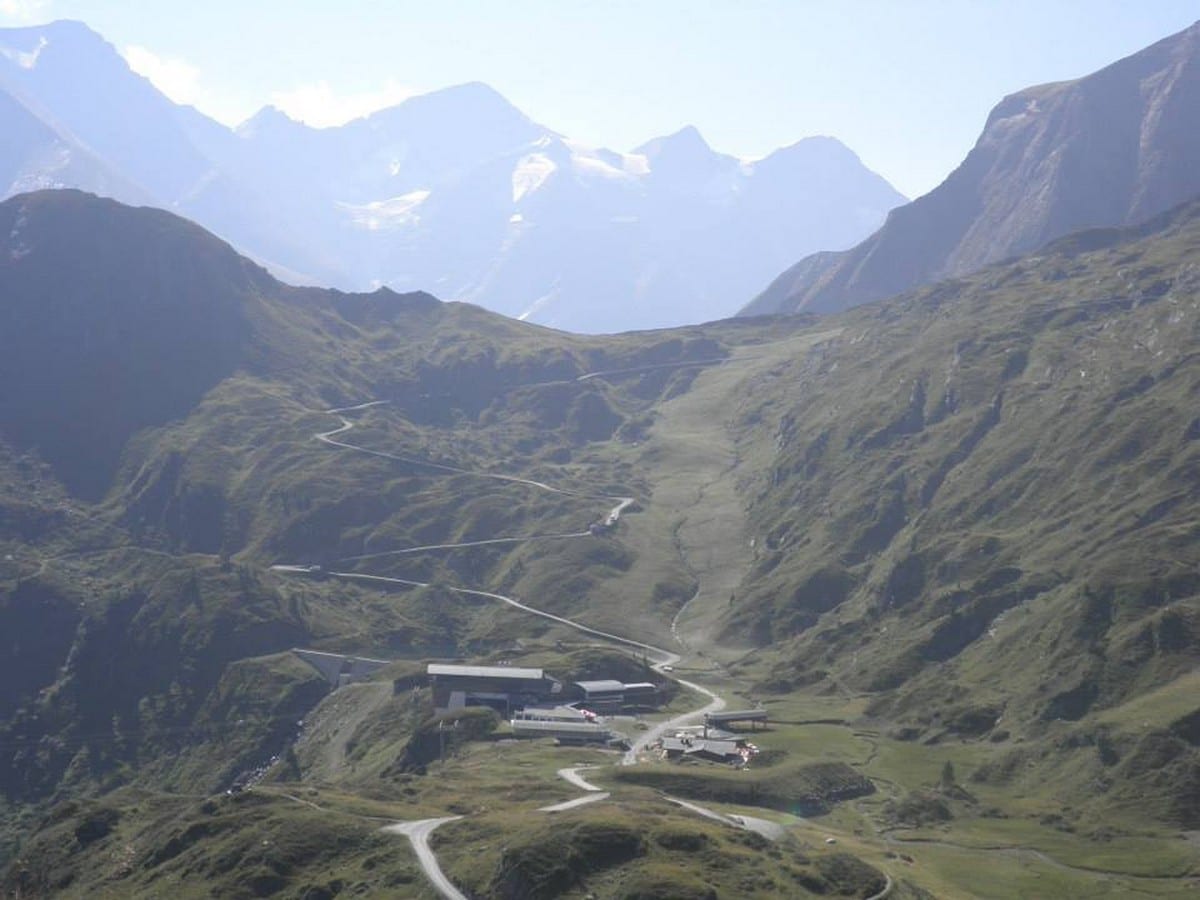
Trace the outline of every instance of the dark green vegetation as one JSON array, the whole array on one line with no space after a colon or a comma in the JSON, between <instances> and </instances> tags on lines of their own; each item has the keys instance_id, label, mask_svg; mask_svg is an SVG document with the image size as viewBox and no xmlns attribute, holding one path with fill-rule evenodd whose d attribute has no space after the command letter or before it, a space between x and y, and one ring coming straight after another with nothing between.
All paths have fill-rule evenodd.
<instances>
[{"instance_id":1,"label":"dark green vegetation","mask_svg":"<svg viewBox=\"0 0 1200 900\"><path fill-rule=\"evenodd\" d=\"M1129 806L1180 828L1200 828L1200 746L1188 724L1197 712L1194 675L1200 656L1200 618L1196 510L1200 447L1195 401L1200 388L1197 253L1200 249L1200 210L1191 205L1134 232L1088 232L1051 246L1037 256L840 317L838 332L816 351L764 379L738 412L747 455L757 452L754 434L774 433L779 449L745 484L760 549L727 630L772 646L779 659L763 680L777 692L814 684L870 699L867 710L909 741L987 741L996 754L973 778L1028 789L1050 777L1082 816Z\"/></svg>"},{"instance_id":2,"label":"dark green vegetation","mask_svg":"<svg viewBox=\"0 0 1200 900\"><path fill-rule=\"evenodd\" d=\"M396 852L396 839L379 831L378 822L352 813L324 811L285 796L256 792L229 797L179 798L123 790L102 802L64 803L32 835L38 853L24 855L9 873L5 886L12 895L95 897L213 896L260 897L281 894L329 899L347 890L386 896L414 896L423 877L414 863Z\"/></svg>"},{"instance_id":3,"label":"dark green vegetation","mask_svg":"<svg viewBox=\"0 0 1200 900\"><path fill-rule=\"evenodd\" d=\"M20 197L0 207L0 339L6 389L0 403L0 793L4 893L155 897L203 883L222 895L332 896L354 890L431 897L403 837L378 832L384 823L461 814L433 838L448 873L481 896L656 897L869 896L889 874L897 896L1119 896L1133 887L1164 897L1194 890L1200 749L1200 612L1196 514L1200 210L1188 206L1137 231L1084 232L1029 257L831 319L762 320L585 340L415 295L352 295L282 286L206 234L175 218L67 192ZM640 659L454 586L496 591L635 639L671 647L673 618L692 651L677 673L721 691L734 708L762 700L775 720L750 771L655 763L593 774L613 797L563 814L537 810L579 795L554 773L564 765L611 763L612 754L507 741L505 725L483 710L437 720L418 677L425 660L457 658L540 666L562 676L653 680ZM374 678L335 690L285 650L296 645L397 660ZM658 791L779 823L787 833L775 844L669 803ZM429 582L420 590L272 571L273 563L313 564ZM388 403L341 414L354 426L334 438L394 456L370 455L313 440L342 422L324 410L380 399ZM572 538L606 515L621 495L637 499L611 533ZM415 547L521 537L538 540L403 553ZM537 479L570 494L479 477L488 472ZM155 376L187 354L187 376ZM681 690L673 709L702 705ZM250 796L219 793L251 780Z\"/></svg>"},{"instance_id":4,"label":"dark green vegetation","mask_svg":"<svg viewBox=\"0 0 1200 900\"><path fill-rule=\"evenodd\" d=\"M619 812L572 813L534 827L514 839L504 839L505 819L485 816L452 823L439 838L438 848L460 884L477 895L515 900L547 900L554 897L595 895L634 900L711 900L718 897L765 898L795 896L867 897L884 887L884 880L878 871L845 854L818 852L790 841L774 846L757 834L734 831L711 822L670 817L661 804L640 800L627 803Z\"/></svg>"},{"instance_id":5,"label":"dark green vegetation","mask_svg":"<svg viewBox=\"0 0 1200 900\"><path fill-rule=\"evenodd\" d=\"M740 804L785 812L798 816L809 817L827 812L835 803L875 793L872 782L846 763L827 763L793 764L753 768L748 772L716 771L710 766L669 764L620 768L614 776L618 781L644 785L675 796L727 804Z\"/></svg>"},{"instance_id":6,"label":"dark green vegetation","mask_svg":"<svg viewBox=\"0 0 1200 900\"><path fill-rule=\"evenodd\" d=\"M393 401L387 412L366 411L360 440L428 459L540 474L551 458L562 468L576 446L611 437L685 374L650 375L637 395L616 396L603 381L573 382L584 371L712 357L723 352L712 338L649 335L606 346L512 323L467 306L444 306L428 296L350 295L282 286L198 228L167 214L63 192L25 196L0 206L0 227L14 245L0 265L0 380L10 387L0 398L0 585L0 627L9 648L2 661L7 688L0 700L0 786L23 802L49 796L64 778L100 782L195 746L215 731L223 743L253 732L236 755L224 746L201 782L206 790L225 784L251 756L279 743L321 693L310 672L290 661L288 675L246 677L227 663L303 645L402 656L501 646L529 627L437 588L397 595L274 578L264 568L279 560L307 562L424 543L586 530L612 503L506 485L331 450L311 439L338 421L318 410L382 396ZM390 563L390 569L434 581L519 585L550 573L505 547ZM629 552L608 538L572 552L580 568L569 583L582 592L606 571L628 565ZM605 493L618 473L590 468L562 479L589 493Z\"/></svg>"}]
</instances>

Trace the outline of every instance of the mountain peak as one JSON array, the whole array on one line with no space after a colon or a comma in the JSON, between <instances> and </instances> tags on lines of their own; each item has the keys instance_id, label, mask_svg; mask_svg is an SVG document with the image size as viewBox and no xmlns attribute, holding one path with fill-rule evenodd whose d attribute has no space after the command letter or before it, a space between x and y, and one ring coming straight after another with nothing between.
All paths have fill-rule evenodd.
<instances>
[{"instance_id":1,"label":"mountain peak","mask_svg":"<svg viewBox=\"0 0 1200 900\"><path fill-rule=\"evenodd\" d=\"M714 151L694 125L687 125L673 133L653 139L635 148L634 153L645 155L651 162L660 157L667 156L676 158L689 157L708 157L714 155Z\"/></svg>"},{"instance_id":2,"label":"mountain peak","mask_svg":"<svg viewBox=\"0 0 1200 900\"><path fill-rule=\"evenodd\" d=\"M464 102L499 103L509 106L513 105L499 91L484 82L476 80L451 86L430 92L424 96L436 96L446 99L452 98L460 99Z\"/></svg>"},{"instance_id":3,"label":"mountain peak","mask_svg":"<svg viewBox=\"0 0 1200 900\"><path fill-rule=\"evenodd\" d=\"M10 28L0 28L0 56L26 70L33 69L45 49L60 59L68 59L82 55L109 65L120 57L115 47L84 23L74 20L63 19L42 25Z\"/></svg>"},{"instance_id":4,"label":"mountain peak","mask_svg":"<svg viewBox=\"0 0 1200 900\"><path fill-rule=\"evenodd\" d=\"M235 131L239 136L248 137L261 136L265 133L284 129L308 127L302 123L292 118L274 105L266 105L260 109L252 116L236 126Z\"/></svg>"},{"instance_id":5,"label":"mountain peak","mask_svg":"<svg viewBox=\"0 0 1200 900\"><path fill-rule=\"evenodd\" d=\"M1200 27L1199 23L1079 79L1032 86L1004 97L992 110L975 145L959 167L927 195L893 210L883 228L841 257L801 262L780 277L763 296L779 299L775 307L756 300L755 311L834 311L890 296L924 283L969 274L993 262L1030 252L1051 240L1084 228L1130 225L1145 220L1200 192L1200 175L1194 164L1200 149L1197 103L1200 98Z\"/></svg>"},{"instance_id":6,"label":"mountain peak","mask_svg":"<svg viewBox=\"0 0 1200 900\"><path fill-rule=\"evenodd\" d=\"M495 121L499 119L528 123L529 118L499 92L483 82L473 81L413 96L396 105L376 112L366 117L369 122L398 115L432 116L469 119L483 119Z\"/></svg>"},{"instance_id":7,"label":"mountain peak","mask_svg":"<svg viewBox=\"0 0 1200 900\"><path fill-rule=\"evenodd\" d=\"M83 21L71 19L58 19L41 26L32 26L30 30L41 30L52 34L73 35L108 43L102 36Z\"/></svg>"},{"instance_id":8,"label":"mountain peak","mask_svg":"<svg viewBox=\"0 0 1200 900\"><path fill-rule=\"evenodd\" d=\"M67 38L84 39L107 44L104 38L82 21L69 19L60 19L40 25L0 28L0 39L7 39L11 37L30 36L49 36Z\"/></svg>"},{"instance_id":9,"label":"mountain peak","mask_svg":"<svg viewBox=\"0 0 1200 900\"><path fill-rule=\"evenodd\" d=\"M803 138L789 145L779 148L763 158L762 163L770 160L779 161L783 160L800 161L806 164L827 164L836 163L861 165L861 161L857 154L838 139L831 136L818 135Z\"/></svg>"}]
</instances>

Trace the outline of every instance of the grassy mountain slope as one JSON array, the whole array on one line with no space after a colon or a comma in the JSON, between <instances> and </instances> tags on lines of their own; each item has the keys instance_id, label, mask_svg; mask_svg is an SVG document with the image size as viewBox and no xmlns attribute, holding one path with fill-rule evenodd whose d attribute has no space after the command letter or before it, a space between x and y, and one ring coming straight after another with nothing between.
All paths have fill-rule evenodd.
<instances>
[{"instance_id":1,"label":"grassy mountain slope","mask_svg":"<svg viewBox=\"0 0 1200 900\"><path fill-rule=\"evenodd\" d=\"M282 286L190 224L64 191L0 204L0 225L25 219L0 259L9 323L41 344L81 346L52 376L98 430L99 465L36 376L51 357L0 328L20 398L3 397L0 437L0 675L0 847L7 893L149 896L203 874L230 894L426 890L401 839L379 844L380 822L464 814L435 844L453 878L485 896L671 896L672 877L699 896L870 895L886 870L901 897L974 895L984 868L999 892L1118 895L1132 884L1169 896L1188 886L1198 782L1195 675L1200 636L1195 557L1197 252L1200 209L1186 206L1136 231L1082 232L1031 257L835 317L739 321L674 331L579 339L420 295L355 295ZM776 721L751 774L651 762L620 778L598 774L613 798L572 812L560 832L537 809L575 795L554 771L610 756L495 740L495 722L468 717L439 760L429 693L411 681L425 659L462 657L538 665L567 676L611 674L586 638L451 587L493 589L639 640L690 648L678 669L742 706L764 701ZM373 681L334 692L284 650L297 645L400 660ZM661 799L654 788L780 822L786 842L762 847ZM431 583L418 591L277 574L273 563L310 563ZM169 369L172 354L198 362L169 377L98 375L130 353ZM337 448L313 439L342 421L326 410L372 401L337 438L390 457ZM616 495L636 498L612 533L567 539L611 510ZM250 771L266 777L249 802L209 799ZM406 553L414 547L533 535L539 540ZM791 815L817 796L830 811L809 822ZM570 493L482 477L488 473L535 479ZM571 875L553 862L558 852L581 861ZM682 691L673 710L700 705Z\"/></svg>"},{"instance_id":2,"label":"grassy mountain slope","mask_svg":"<svg viewBox=\"0 0 1200 900\"><path fill-rule=\"evenodd\" d=\"M638 493L641 476L619 458L605 459L594 450L608 441L637 443L656 399L687 386L691 361L725 356L724 337L691 330L583 340L420 295L353 295L283 286L197 227L156 210L137 210L70 191L23 195L0 206L6 245L0 259L5 384L0 430L0 618L7 647L0 727L0 780L7 810L4 841L18 840L27 818L44 805L128 785L182 792L218 791L279 753L327 687L279 652L296 645L415 659L491 650L548 631L525 616L443 590L384 591L273 576L270 563L324 561L424 544L583 531L615 505L614 494ZM415 558L382 556L366 570L447 584L508 589L553 607L583 610L594 587L627 571L639 553L610 536L579 541L486 546ZM330 447L313 439L339 422L323 410L378 398L388 405L355 412L354 442L411 459L405 462ZM661 634L687 593L672 586L649 615ZM472 472L542 478L575 493L551 493ZM629 371L618 383L577 377L598 370ZM629 594L606 614L642 608L643 594ZM466 470L450 477L422 460Z\"/></svg>"},{"instance_id":3,"label":"grassy mountain slope","mask_svg":"<svg viewBox=\"0 0 1200 900\"><path fill-rule=\"evenodd\" d=\"M1195 517L1200 451L1194 401L1200 382L1195 350L1200 326L1194 259L1200 247L1200 209L1193 204L1135 231L1084 232L1046 248L1037 255L836 318L837 335L753 385L739 408L746 490L758 551L737 606L725 619L729 634L751 634L780 660L764 676L778 690L812 683L871 697L869 713L901 725L913 739L990 738L1027 761L1065 752L1082 758L1068 780L1076 797L1100 804L1139 794L1146 809L1188 828L1196 828L1200 753L1188 725L1197 705L1183 699L1200 657L1200 600ZM1179 700L1135 718L1149 691L1170 692ZM1019 766L996 764L986 777L1021 779Z\"/></svg>"}]
</instances>

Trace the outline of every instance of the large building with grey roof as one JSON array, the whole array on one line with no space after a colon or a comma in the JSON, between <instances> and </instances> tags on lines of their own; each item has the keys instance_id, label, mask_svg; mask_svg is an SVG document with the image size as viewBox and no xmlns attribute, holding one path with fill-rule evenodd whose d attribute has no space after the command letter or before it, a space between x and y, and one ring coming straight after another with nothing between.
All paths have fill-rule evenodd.
<instances>
[{"instance_id":1,"label":"large building with grey roof","mask_svg":"<svg viewBox=\"0 0 1200 900\"><path fill-rule=\"evenodd\" d=\"M507 666L486 666L432 663L427 668L435 706L438 712L460 709L467 706L490 706L510 716L513 710L544 701L560 699L563 695L563 683L545 674L544 669Z\"/></svg>"}]
</instances>

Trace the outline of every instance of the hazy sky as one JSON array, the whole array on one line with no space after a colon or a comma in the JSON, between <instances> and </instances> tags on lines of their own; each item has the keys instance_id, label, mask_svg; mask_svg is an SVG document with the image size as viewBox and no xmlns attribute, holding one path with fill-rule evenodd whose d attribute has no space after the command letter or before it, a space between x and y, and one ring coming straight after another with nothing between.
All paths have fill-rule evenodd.
<instances>
[{"instance_id":1,"label":"hazy sky","mask_svg":"<svg viewBox=\"0 0 1200 900\"><path fill-rule=\"evenodd\" d=\"M835 135L910 197L931 189L958 163L973 144L991 106L1006 94L1029 85L1083 75L1200 20L1200 0L622 0L190 0L0 0L0 25L22 25L69 17L89 23L172 97L233 125L269 102L312 124L333 124L432 89L472 80L486 81L540 123L588 143L626 150L652 137L695 124L716 149L752 158L815 133Z\"/></svg>"}]
</instances>

